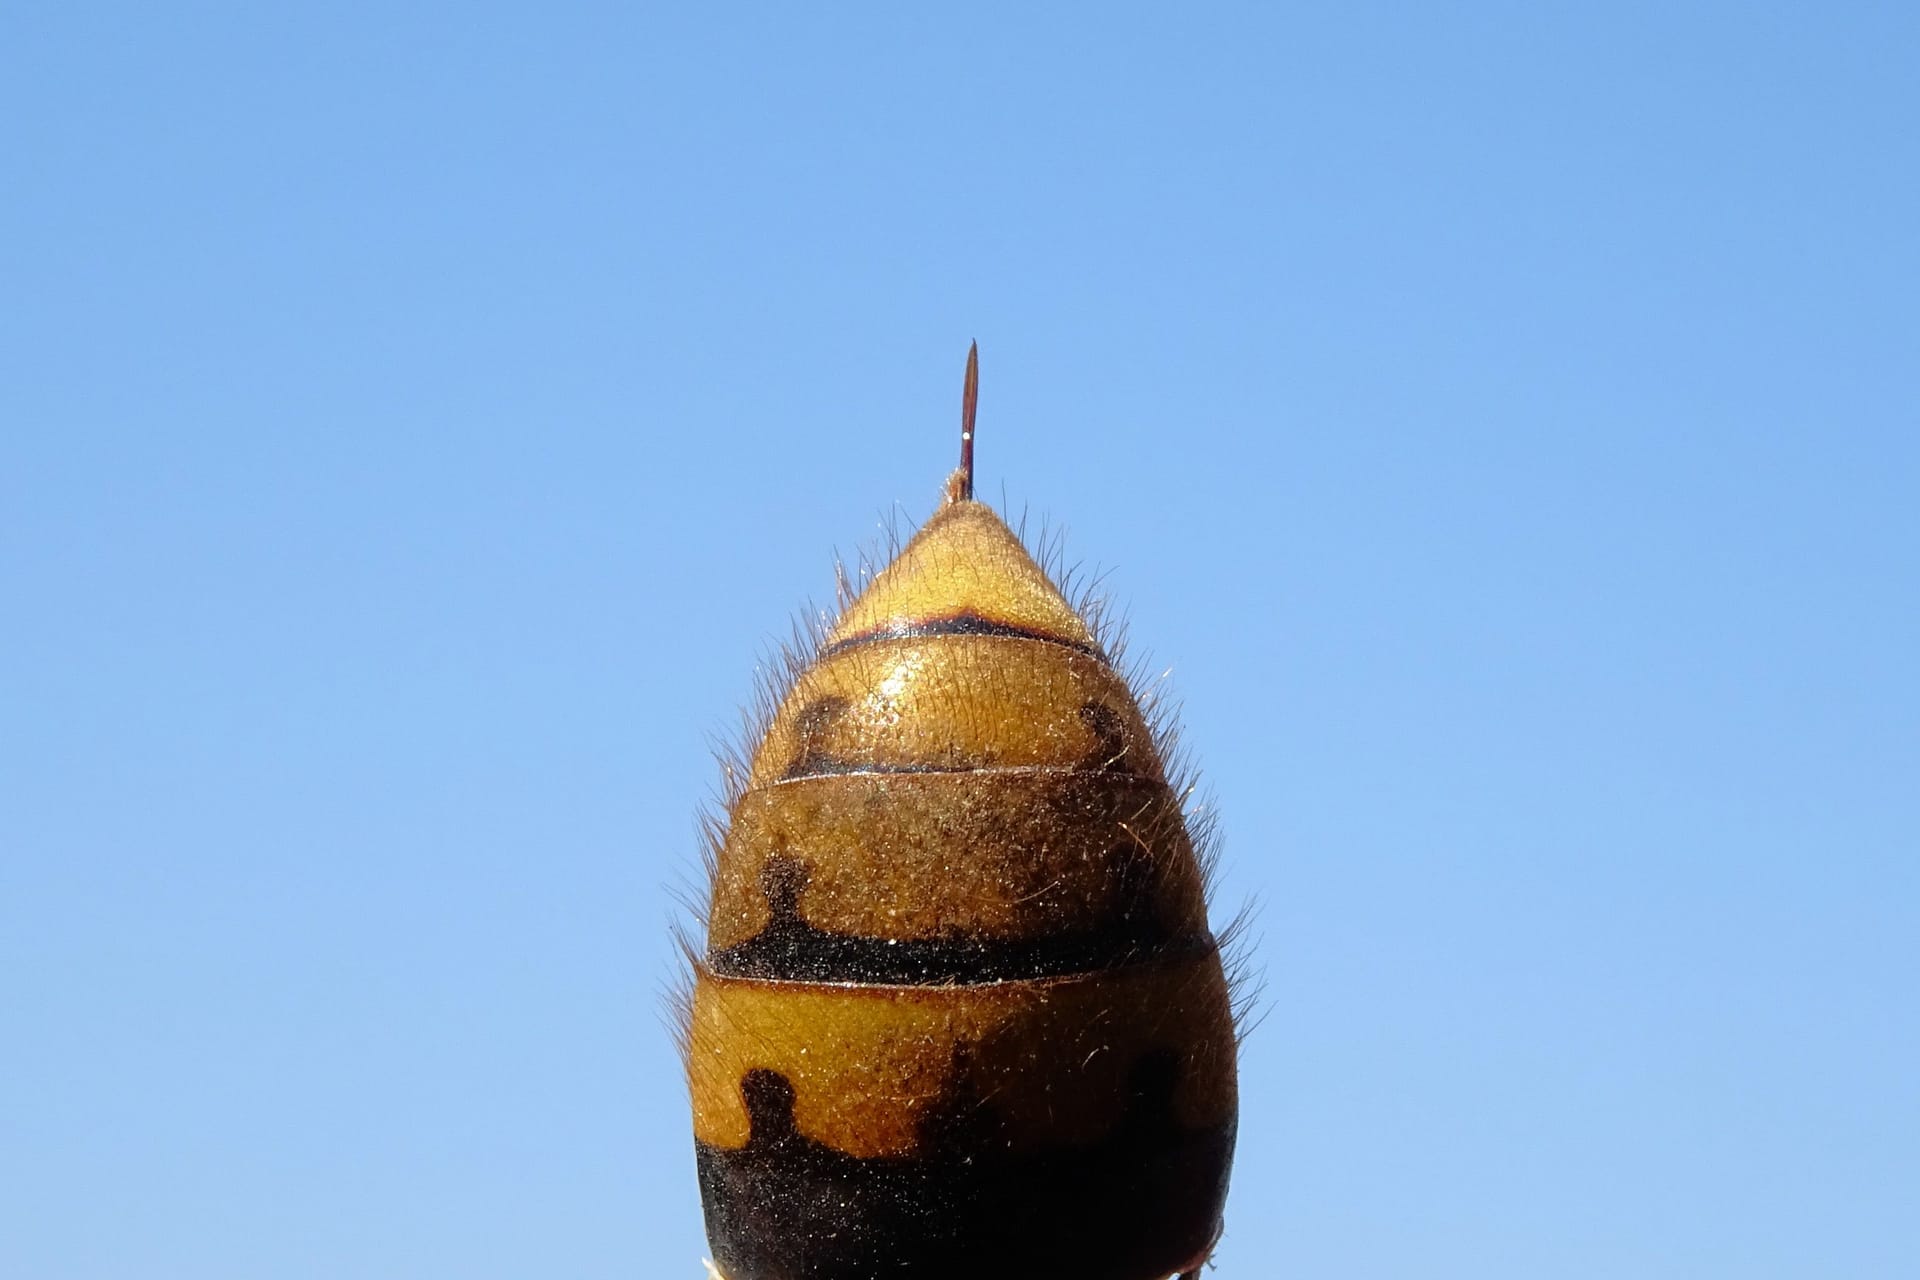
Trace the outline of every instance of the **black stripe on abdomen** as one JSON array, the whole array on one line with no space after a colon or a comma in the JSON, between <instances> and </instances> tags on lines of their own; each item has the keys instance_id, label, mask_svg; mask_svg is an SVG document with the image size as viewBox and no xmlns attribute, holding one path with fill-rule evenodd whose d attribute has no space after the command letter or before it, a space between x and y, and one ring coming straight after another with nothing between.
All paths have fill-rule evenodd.
<instances>
[{"instance_id":1,"label":"black stripe on abdomen","mask_svg":"<svg viewBox=\"0 0 1920 1280\"><path fill-rule=\"evenodd\" d=\"M808 879L805 867L789 857L771 858L760 878L770 909L769 923L753 936L728 947L708 950L706 964L713 973L726 977L813 982L894 985L974 984L1064 976L1101 971L1151 960L1198 957L1216 946L1208 930L1172 930L1153 915L1148 881L1143 878L1133 900L1092 927L1011 939L986 937L882 938L821 929L801 917L798 901Z\"/></svg>"},{"instance_id":2,"label":"black stripe on abdomen","mask_svg":"<svg viewBox=\"0 0 1920 1280\"><path fill-rule=\"evenodd\" d=\"M1030 639L1061 646L1091 656L1105 658L1097 647L1048 632L996 621L968 611L947 616L906 621L894 620L855 634L823 648L814 660L820 661L849 649L880 641L956 635Z\"/></svg>"},{"instance_id":3,"label":"black stripe on abdomen","mask_svg":"<svg viewBox=\"0 0 1920 1280\"><path fill-rule=\"evenodd\" d=\"M1144 961L1202 956L1215 945L1210 933L1169 934L1149 927L1122 926L1020 939L890 939L863 937L821 930L801 920L777 921L746 941L707 953L707 965L714 974L727 977L811 982L892 985L972 984L1066 976L1101 971Z\"/></svg>"}]
</instances>

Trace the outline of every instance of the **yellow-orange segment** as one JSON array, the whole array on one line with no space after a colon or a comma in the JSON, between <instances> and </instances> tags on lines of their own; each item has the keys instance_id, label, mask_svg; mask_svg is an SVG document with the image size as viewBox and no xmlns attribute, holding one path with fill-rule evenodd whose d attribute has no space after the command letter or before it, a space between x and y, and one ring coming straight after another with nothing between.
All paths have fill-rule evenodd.
<instances>
[{"instance_id":1,"label":"yellow-orange segment","mask_svg":"<svg viewBox=\"0 0 1920 1280\"><path fill-rule=\"evenodd\" d=\"M1234 1113L1235 1079L1228 994L1217 953L1061 979L955 987L823 985L697 976L688 1049L697 1139L716 1147L738 1148L749 1140L749 1117L739 1083L753 1069L778 1071L795 1090L794 1117L801 1134L857 1157L913 1155L924 1118L959 1089L978 1086L1006 1122L1007 1141L1026 1148L1092 1141L1118 1124L1130 1100L1126 1082L1136 1062L1154 1050L1172 1053L1180 1064L1173 1105L1180 1123L1196 1128L1219 1123Z\"/></svg>"},{"instance_id":2,"label":"yellow-orange segment","mask_svg":"<svg viewBox=\"0 0 1920 1280\"><path fill-rule=\"evenodd\" d=\"M958 617L973 617L992 624L1090 649L1095 637L1000 517L983 503L958 499L943 505L840 618L827 639L828 646Z\"/></svg>"},{"instance_id":3,"label":"yellow-orange segment","mask_svg":"<svg viewBox=\"0 0 1920 1280\"><path fill-rule=\"evenodd\" d=\"M795 905L801 921L841 935L898 940L953 938L993 943L1109 928L1136 912L1169 938L1205 933L1202 879L1176 800L1162 782L1082 773L1052 772L999 774L982 772L884 774L851 786L843 776L817 777L748 792L739 803L715 867L708 937L713 950L736 946L763 931L773 920L765 879L779 864L795 864L803 874Z\"/></svg>"},{"instance_id":4,"label":"yellow-orange segment","mask_svg":"<svg viewBox=\"0 0 1920 1280\"><path fill-rule=\"evenodd\" d=\"M1064 646L999 636L940 635L875 641L830 655L804 673L784 700L754 758L748 786L757 787L808 772L810 757L825 757L846 768L966 768L1034 766L1095 769L1157 779L1162 771L1148 728L1123 679L1104 660Z\"/></svg>"}]
</instances>

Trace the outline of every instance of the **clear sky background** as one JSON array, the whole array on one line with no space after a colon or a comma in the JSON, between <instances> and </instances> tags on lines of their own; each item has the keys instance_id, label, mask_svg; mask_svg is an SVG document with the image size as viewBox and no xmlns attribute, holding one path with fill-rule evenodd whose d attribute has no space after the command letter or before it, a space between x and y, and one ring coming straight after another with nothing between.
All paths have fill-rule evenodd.
<instances>
[{"instance_id":1,"label":"clear sky background","mask_svg":"<svg viewBox=\"0 0 1920 1280\"><path fill-rule=\"evenodd\" d=\"M981 490L1066 527L1071 558L1100 567L1174 685L1224 819L1223 911L1256 897L1266 1018L1244 1050L1242 1140L1219 1275L1253 1277L1911 1277L1920 1273L1920 443L1920 11L1909 5L758 6L74 3L8 6L0 39L0 1275L47 1280L696 1277L703 1246L683 1089L657 994L671 980L670 887L696 867L693 812L767 644L894 509L924 517L952 460L965 344L982 343Z\"/></svg>"}]
</instances>

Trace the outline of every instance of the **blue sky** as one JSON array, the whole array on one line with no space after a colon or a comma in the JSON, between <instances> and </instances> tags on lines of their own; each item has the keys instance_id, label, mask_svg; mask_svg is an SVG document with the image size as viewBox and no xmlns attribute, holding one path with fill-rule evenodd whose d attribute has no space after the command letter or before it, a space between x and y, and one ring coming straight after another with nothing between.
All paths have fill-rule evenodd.
<instances>
[{"instance_id":1,"label":"blue sky","mask_svg":"<svg viewBox=\"0 0 1920 1280\"><path fill-rule=\"evenodd\" d=\"M13 6L0 28L0 980L0 1273L49 1279L697 1276L702 1244L682 1086L656 1001L671 971L669 887L695 868L694 810L768 643L892 509L923 517L951 463L965 344L982 343L980 490L1066 527L1071 557L1107 569L1140 647L1168 666L1223 819L1222 909L1257 898L1267 1014L1243 1057L1243 1122L1221 1276L1906 1277L1920 1272L1920 680L1916 13L1890 5L964 6L73 5Z\"/></svg>"}]
</instances>

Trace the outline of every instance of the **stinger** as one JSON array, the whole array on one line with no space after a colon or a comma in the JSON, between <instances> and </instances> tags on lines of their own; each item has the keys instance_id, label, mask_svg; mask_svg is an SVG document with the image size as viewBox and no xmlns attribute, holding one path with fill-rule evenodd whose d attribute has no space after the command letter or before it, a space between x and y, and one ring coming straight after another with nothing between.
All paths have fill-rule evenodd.
<instances>
[{"instance_id":1,"label":"stinger","mask_svg":"<svg viewBox=\"0 0 1920 1280\"><path fill-rule=\"evenodd\" d=\"M963 386L962 422L960 463L956 477L957 498L962 501L972 501L974 493L974 439L978 394L978 352L976 342L970 345Z\"/></svg>"}]
</instances>

